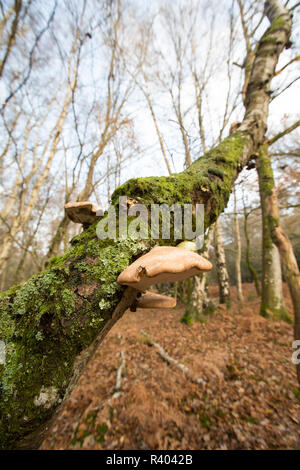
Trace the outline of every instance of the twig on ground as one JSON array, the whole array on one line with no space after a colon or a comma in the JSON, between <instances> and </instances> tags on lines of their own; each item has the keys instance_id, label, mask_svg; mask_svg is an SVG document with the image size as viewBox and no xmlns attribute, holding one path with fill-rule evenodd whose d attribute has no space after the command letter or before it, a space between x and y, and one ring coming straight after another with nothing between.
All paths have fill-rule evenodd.
<instances>
[{"instance_id":1,"label":"twig on ground","mask_svg":"<svg viewBox=\"0 0 300 470\"><path fill-rule=\"evenodd\" d=\"M198 384L204 384L207 382L203 379L198 377L194 378L191 374L188 367L178 361L170 356L169 355L160 344L153 341L148 333L141 329L140 331L147 339L148 344L155 347L158 351L159 355L169 364L173 364L174 365L185 373L190 380Z\"/></svg>"},{"instance_id":2,"label":"twig on ground","mask_svg":"<svg viewBox=\"0 0 300 470\"><path fill-rule=\"evenodd\" d=\"M125 356L124 351L121 351L120 355L122 360L120 365L117 371L116 381L114 389L114 392L110 398L104 401L99 405L95 407L93 407L93 411L99 411L102 409L107 405L111 405L113 400L121 396L123 392L121 390L122 370L123 371L125 364Z\"/></svg>"},{"instance_id":3,"label":"twig on ground","mask_svg":"<svg viewBox=\"0 0 300 470\"><path fill-rule=\"evenodd\" d=\"M116 378L115 391L110 400L110 401L115 398L121 395L122 394L121 389L122 372L125 365L125 358L124 351L120 351L122 352L120 353L122 361L118 369Z\"/></svg>"}]
</instances>

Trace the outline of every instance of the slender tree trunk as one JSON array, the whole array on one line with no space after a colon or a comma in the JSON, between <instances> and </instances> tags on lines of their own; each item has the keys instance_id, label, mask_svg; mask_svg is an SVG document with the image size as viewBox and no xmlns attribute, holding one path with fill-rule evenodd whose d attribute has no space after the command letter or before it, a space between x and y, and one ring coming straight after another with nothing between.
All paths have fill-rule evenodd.
<instances>
[{"instance_id":1,"label":"slender tree trunk","mask_svg":"<svg viewBox=\"0 0 300 470\"><path fill-rule=\"evenodd\" d=\"M118 32L120 24L120 16L121 12L120 7L120 3L118 0L118 18L113 27L113 44L111 52L110 67L109 73L107 79L107 84L108 94L106 102L105 121L99 144L93 154L89 162L88 170L83 187L77 198L77 202L87 201L93 192L93 181L96 165L103 154L108 144L115 135L122 124L121 121L122 111L129 94L129 89L125 89L123 97L119 105L117 107L112 97L111 83L113 80L115 69L116 53L118 42ZM70 222L68 218L64 215L60 222L56 231L50 242L48 251L43 262L45 266L52 257L57 255L58 249L64 237ZM68 195L70 196L75 190L76 183L73 183L73 187L69 188ZM108 184L109 182L109 173L108 175ZM66 202L69 202L67 197Z\"/></svg>"},{"instance_id":2,"label":"slender tree trunk","mask_svg":"<svg viewBox=\"0 0 300 470\"><path fill-rule=\"evenodd\" d=\"M0 258L0 269L4 268L8 260L10 251L12 248L14 241L18 234L26 224L30 218L35 206L40 193L41 188L48 177L61 135L64 123L67 115L67 111L71 101L71 93L76 81L76 70L72 75L72 81L68 84L63 105L55 126L52 132L54 135L49 137L49 141L52 139L51 147L44 167L41 173L34 182L33 186L30 189L30 193L28 188L22 192L19 212L13 220L11 227L4 237L1 245ZM28 194L28 201L26 201L26 191ZM47 143L43 151L47 151Z\"/></svg>"},{"instance_id":3,"label":"slender tree trunk","mask_svg":"<svg viewBox=\"0 0 300 470\"><path fill-rule=\"evenodd\" d=\"M155 240L112 239L98 240L95 223L72 240L72 248L63 256L53 261L46 271L34 276L26 282L0 295L0 336L6 347L6 363L0 366L0 444L2 448L38 447L46 433L49 423L74 386L87 362L106 334L135 299L136 293L132 288L124 289L116 283L117 276L133 260L153 246ZM291 28L291 16L274 0L268 0L267 5L267 16L272 23L259 42L246 94L246 113L240 129L197 160L184 172L166 177L137 178L129 181L115 191L112 197L112 204L118 208L119 195L125 195L146 205L163 202L170 205L175 203L190 204L201 203L205 205L205 227L214 223L227 204L233 184L242 168L247 164L263 142L268 114L270 83L280 54L289 37Z\"/></svg>"},{"instance_id":4,"label":"slender tree trunk","mask_svg":"<svg viewBox=\"0 0 300 470\"><path fill-rule=\"evenodd\" d=\"M246 260L249 271L252 277L252 279L255 285L256 291L258 296L261 296L261 292L258 277L257 272L252 264L251 260L250 251L250 239L248 229L248 222L249 212L247 215L246 210L244 206L244 231L246 242Z\"/></svg>"},{"instance_id":5,"label":"slender tree trunk","mask_svg":"<svg viewBox=\"0 0 300 470\"><path fill-rule=\"evenodd\" d=\"M7 271L5 270L4 269L1 273L0 280L0 292L1 292L5 289L6 285L6 275Z\"/></svg>"},{"instance_id":6,"label":"slender tree trunk","mask_svg":"<svg viewBox=\"0 0 300 470\"><path fill-rule=\"evenodd\" d=\"M146 99L152 118L155 128L156 132L159 142L164 161L166 165L169 176L172 172L171 167L168 159L164 143L162 135L160 131L157 119L153 105L148 87L148 81L145 73L143 73L143 77L145 82L145 90L141 85L140 87Z\"/></svg>"},{"instance_id":7,"label":"slender tree trunk","mask_svg":"<svg viewBox=\"0 0 300 470\"><path fill-rule=\"evenodd\" d=\"M203 318L203 314L213 311L216 308L210 298L207 282L207 273L204 273L182 282L186 291L186 311L182 318L182 321L189 324L195 321L201 321ZM209 258L209 249L210 249L213 232L213 224L209 229L203 247L200 254L206 258Z\"/></svg>"},{"instance_id":8,"label":"slender tree trunk","mask_svg":"<svg viewBox=\"0 0 300 470\"><path fill-rule=\"evenodd\" d=\"M219 285L219 292L220 304L230 304L230 289L229 278L226 263L224 244L222 233L222 228L221 223L219 217L214 226L214 243L216 258L218 283Z\"/></svg>"},{"instance_id":9,"label":"slender tree trunk","mask_svg":"<svg viewBox=\"0 0 300 470\"><path fill-rule=\"evenodd\" d=\"M300 274L298 264L294 252L293 247L286 233L280 224L280 219L278 202L272 168L270 159L268 155L268 145L261 145L259 157L258 166L260 174L260 180L263 192L265 196L266 210L265 220L268 224L272 239L278 248L282 262L285 276L288 284L292 300L294 312L294 326L295 340L300 340ZM297 366L297 374L300 385L300 363Z\"/></svg>"},{"instance_id":10,"label":"slender tree trunk","mask_svg":"<svg viewBox=\"0 0 300 470\"><path fill-rule=\"evenodd\" d=\"M43 264L42 268L44 268L52 257L56 256L58 252L59 247L64 236L70 223L71 222L69 218L64 214L63 218L62 218L52 239L49 246L48 251L43 261Z\"/></svg>"},{"instance_id":11,"label":"slender tree trunk","mask_svg":"<svg viewBox=\"0 0 300 470\"><path fill-rule=\"evenodd\" d=\"M210 297L208 289L208 285L207 272L202 274L194 277L194 289L192 295L192 304L195 312L197 312L197 316L196 319L202 314L215 309L215 307ZM214 226L211 225L208 232L201 255L208 259L209 259L209 250L210 248L214 230L213 231Z\"/></svg>"},{"instance_id":12,"label":"slender tree trunk","mask_svg":"<svg viewBox=\"0 0 300 470\"><path fill-rule=\"evenodd\" d=\"M271 228L269 222L271 206L277 203L269 195L270 184L276 192L270 158L267 155L263 157L262 152L259 158L257 167L259 179L260 196L262 217L262 297L261 301L260 314L265 317L271 316L287 320L291 320L284 304L282 285L282 276L280 258L277 246L273 243Z\"/></svg>"},{"instance_id":13,"label":"slender tree trunk","mask_svg":"<svg viewBox=\"0 0 300 470\"><path fill-rule=\"evenodd\" d=\"M242 281L241 270L241 244L240 233L239 222L237 212L236 191L234 187L234 222L235 230L236 250L235 265L236 281L237 293L237 297L239 301L243 301Z\"/></svg>"},{"instance_id":14,"label":"slender tree trunk","mask_svg":"<svg viewBox=\"0 0 300 470\"><path fill-rule=\"evenodd\" d=\"M14 3L14 12L15 16L12 23L10 32L8 36L5 46L6 44L6 49L4 53L4 57L0 60L0 77L2 77L5 65L10 54L13 45L15 41L16 37L18 33L18 27L20 15L22 7L22 1L20 0L15 0Z\"/></svg>"}]
</instances>

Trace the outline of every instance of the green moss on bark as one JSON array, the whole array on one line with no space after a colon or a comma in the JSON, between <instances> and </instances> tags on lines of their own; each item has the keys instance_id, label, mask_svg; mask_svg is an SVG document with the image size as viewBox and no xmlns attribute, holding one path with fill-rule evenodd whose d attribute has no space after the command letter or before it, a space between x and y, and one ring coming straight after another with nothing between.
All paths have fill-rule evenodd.
<instances>
[{"instance_id":1,"label":"green moss on bark","mask_svg":"<svg viewBox=\"0 0 300 470\"><path fill-rule=\"evenodd\" d=\"M63 399L68 384L74 361L80 352L89 346L109 319L122 294L123 288L116 283L117 276L133 259L149 249L146 243L128 239L120 241L100 241L95 236L95 225L75 239L71 248L63 257L52 259L49 267L45 272L33 276L29 281L2 294L0 300L0 339L6 344L6 364L0 368L0 447L6 449L12 446L17 439L35 429L51 415L53 410Z\"/></svg>"},{"instance_id":2,"label":"green moss on bark","mask_svg":"<svg viewBox=\"0 0 300 470\"><path fill-rule=\"evenodd\" d=\"M286 23L286 18L282 16L280 16L275 19L271 25L262 37L260 41L260 43L266 43L275 44L279 41L277 37L276 32L281 29L285 30L287 26Z\"/></svg>"},{"instance_id":3,"label":"green moss on bark","mask_svg":"<svg viewBox=\"0 0 300 470\"><path fill-rule=\"evenodd\" d=\"M263 317L267 318L271 317L275 319L281 319L290 323L293 321L285 306L282 293L275 284L276 279L275 276L279 274L273 272L274 268L273 261L275 240L273 234L274 228L278 226L279 220L272 215L274 208L277 203L275 191L275 184L270 157L268 155L268 145L262 145L260 149L258 164L258 169L261 203L262 212L263 238L263 257L262 290L262 297L260 309L260 313Z\"/></svg>"},{"instance_id":4,"label":"green moss on bark","mask_svg":"<svg viewBox=\"0 0 300 470\"><path fill-rule=\"evenodd\" d=\"M197 160L184 172L166 177L148 177L131 179L123 185L116 189L112 197L112 203L117 204L119 196L123 196L132 197L140 203L147 205L165 203L169 205L176 203L180 204L195 203L205 203L205 226L207 227L214 222L226 206L232 189L232 183L236 177L237 173L241 169L240 163L244 148L248 137L241 132L238 132L226 138L221 144L207 152L204 157Z\"/></svg>"},{"instance_id":5,"label":"green moss on bark","mask_svg":"<svg viewBox=\"0 0 300 470\"><path fill-rule=\"evenodd\" d=\"M261 302L260 311L260 316L261 314L264 318L268 318L279 319L285 321L288 323L293 323L293 320L287 309L286 309L284 305L280 308L277 308L277 309L272 306L269 305L264 301Z\"/></svg>"},{"instance_id":6,"label":"green moss on bark","mask_svg":"<svg viewBox=\"0 0 300 470\"><path fill-rule=\"evenodd\" d=\"M142 241L128 239L116 240L99 240L96 236L96 223L72 239L70 250L64 256L52 258L46 271L34 276L28 281L1 295L0 300L0 339L6 343L6 365L0 369L0 447L5 448L13 447L16 441L37 428L48 419L64 397L69 383L76 357L89 346L110 319L124 289L116 283L117 275L136 258L149 249L155 242L150 240ZM160 203L170 204L205 203L205 225L211 224L225 207L230 195L232 183L240 169L240 163L247 137L238 132L224 140L220 145L195 162L185 172L165 178L139 178L130 181L116 190L112 199L113 204L118 205L118 196L125 195L145 204Z\"/></svg>"}]
</instances>

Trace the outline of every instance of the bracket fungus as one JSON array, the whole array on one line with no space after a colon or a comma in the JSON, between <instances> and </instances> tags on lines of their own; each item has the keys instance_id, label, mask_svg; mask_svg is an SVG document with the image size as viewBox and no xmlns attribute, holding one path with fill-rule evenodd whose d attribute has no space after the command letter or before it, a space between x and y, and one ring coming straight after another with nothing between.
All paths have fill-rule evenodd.
<instances>
[{"instance_id":1,"label":"bracket fungus","mask_svg":"<svg viewBox=\"0 0 300 470\"><path fill-rule=\"evenodd\" d=\"M127 285L140 291L144 291L153 284L175 282L187 279L203 272L212 270L212 264L200 255L196 253L180 247L162 246L156 246L147 253L139 258L126 268L118 277L117 282L122 285Z\"/></svg>"},{"instance_id":2,"label":"bracket fungus","mask_svg":"<svg viewBox=\"0 0 300 470\"><path fill-rule=\"evenodd\" d=\"M70 202L65 204L64 208L67 215L73 222L77 223L81 223L85 227L91 224L95 221L97 217L103 216L103 210L95 205L89 201L85 201L81 202Z\"/></svg>"},{"instance_id":3,"label":"bracket fungus","mask_svg":"<svg viewBox=\"0 0 300 470\"><path fill-rule=\"evenodd\" d=\"M172 308L176 306L176 299L175 299L171 297L159 294L152 292L148 291L140 295L142 296L138 298L137 303L137 308L141 308L145 309L156 308L165 309Z\"/></svg>"}]
</instances>

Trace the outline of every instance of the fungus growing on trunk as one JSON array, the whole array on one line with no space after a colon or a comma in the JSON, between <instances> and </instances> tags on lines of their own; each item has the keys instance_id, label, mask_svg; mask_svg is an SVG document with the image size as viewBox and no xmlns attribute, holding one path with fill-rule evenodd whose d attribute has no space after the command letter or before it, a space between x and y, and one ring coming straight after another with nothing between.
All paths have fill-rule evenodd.
<instances>
[{"instance_id":1,"label":"fungus growing on trunk","mask_svg":"<svg viewBox=\"0 0 300 470\"><path fill-rule=\"evenodd\" d=\"M68 217L75 223L81 223L85 227L86 227L93 223L97 217L103 216L103 212L101 208L88 201L84 201L82 202L70 202L64 205L65 211Z\"/></svg>"},{"instance_id":2,"label":"fungus growing on trunk","mask_svg":"<svg viewBox=\"0 0 300 470\"><path fill-rule=\"evenodd\" d=\"M168 296L158 294L153 292L148 291L141 295L142 296L138 298L137 303L137 308L141 308L145 309L156 308L165 309L172 308L176 306L176 299L173 298Z\"/></svg>"},{"instance_id":3,"label":"fungus growing on trunk","mask_svg":"<svg viewBox=\"0 0 300 470\"><path fill-rule=\"evenodd\" d=\"M206 259L194 252L179 247L161 246L157 246L144 255L139 258L124 270L118 277L117 282L122 285L128 285L140 291L144 291L153 284L175 282L187 279L203 272L212 270L212 264Z\"/></svg>"}]
</instances>

